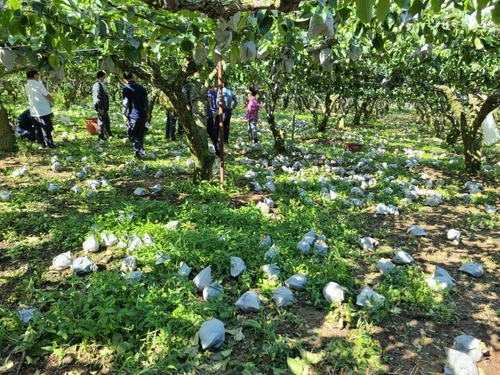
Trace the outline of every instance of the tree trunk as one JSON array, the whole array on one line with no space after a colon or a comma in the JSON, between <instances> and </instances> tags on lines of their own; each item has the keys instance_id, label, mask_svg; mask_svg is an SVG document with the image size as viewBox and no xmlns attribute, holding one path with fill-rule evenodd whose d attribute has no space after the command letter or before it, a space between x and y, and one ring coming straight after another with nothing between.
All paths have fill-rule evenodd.
<instances>
[{"instance_id":1,"label":"tree trunk","mask_svg":"<svg viewBox=\"0 0 500 375\"><path fill-rule=\"evenodd\" d=\"M435 87L444 93L450 106L452 116L458 124L462 138L464 149L464 157L466 170L471 173L476 173L480 171L481 167L481 135L482 137L481 127L482 123L488 114L500 106L500 97L493 96L489 96L485 98L472 94L469 95L469 102L463 105L458 99L453 89L443 85Z\"/></svg>"},{"instance_id":2,"label":"tree trunk","mask_svg":"<svg viewBox=\"0 0 500 375\"><path fill-rule=\"evenodd\" d=\"M332 112L333 106L333 102L331 98L331 94L328 90L326 94L325 93L324 111L323 115L318 127L318 132L322 133L326 131L326 128Z\"/></svg>"},{"instance_id":3,"label":"tree trunk","mask_svg":"<svg viewBox=\"0 0 500 375\"><path fill-rule=\"evenodd\" d=\"M456 118L450 115L445 116L450 120L451 124L451 128L446 137L446 141L448 145L452 146L455 145L457 140L461 133L460 127L458 122Z\"/></svg>"},{"instance_id":4,"label":"tree trunk","mask_svg":"<svg viewBox=\"0 0 500 375\"><path fill-rule=\"evenodd\" d=\"M10 126L8 117L7 112L2 103L0 101L0 153L5 153L14 152L15 150L16 141L14 133L11 126Z\"/></svg>"},{"instance_id":5,"label":"tree trunk","mask_svg":"<svg viewBox=\"0 0 500 375\"><path fill-rule=\"evenodd\" d=\"M282 153L286 152L285 139L285 131L281 129L279 129L275 121L275 118L274 113L269 113L268 111L267 116L267 120L269 124L274 140L274 148L278 153Z\"/></svg>"},{"instance_id":6,"label":"tree trunk","mask_svg":"<svg viewBox=\"0 0 500 375\"><path fill-rule=\"evenodd\" d=\"M197 184L204 180L211 180L213 174L212 170L215 159L215 155L211 154L208 147L208 135L206 129L206 90L199 81L191 80L190 87L191 111L186 107L186 98L182 90L186 83L188 77L190 77L197 71L193 60L192 59L184 69L177 69L174 74L165 76L161 71L160 67L155 61L147 61L143 63L148 65L152 70L151 74L141 69L133 69L132 67L124 65L121 69L130 71L144 80L150 80L154 86L160 89L170 100L173 105L179 121L182 125L194 163L193 182Z\"/></svg>"},{"instance_id":7,"label":"tree trunk","mask_svg":"<svg viewBox=\"0 0 500 375\"><path fill-rule=\"evenodd\" d=\"M280 84L278 83L274 84L270 83L268 92L262 92L265 98L266 118L272 133L274 140L274 147L275 151L279 153L283 153L286 151L285 138L285 132L283 129L279 129L278 125L276 123L274 114L278 99Z\"/></svg>"},{"instance_id":8,"label":"tree trunk","mask_svg":"<svg viewBox=\"0 0 500 375\"><path fill-rule=\"evenodd\" d=\"M200 81L191 81L190 88L191 110L186 107L186 98L182 91L185 81L185 77L178 77L174 85L168 88L164 88L160 87L165 94L169 98L173 105L186 136L188 145L195 164L194 166L193 183L199 183L204 180L210 180L213 175L212 169L215 158L215 156L209 152L208 145L208 135L206 129L206 93Z\"/></svg>"}]
</instances>

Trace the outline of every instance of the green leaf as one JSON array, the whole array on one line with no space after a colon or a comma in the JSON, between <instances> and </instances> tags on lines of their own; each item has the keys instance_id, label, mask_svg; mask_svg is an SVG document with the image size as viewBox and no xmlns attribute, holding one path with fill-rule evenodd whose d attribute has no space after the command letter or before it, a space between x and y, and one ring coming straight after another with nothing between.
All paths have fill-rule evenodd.
<instances>
[{"instance_id":1,"label":"green leaf","mask_svg":"<svg viewBox=\"0 0 500 375\"><path fill-rule=\"evenodd\" d=\"M439 13L441 11L441 7L444 1L445 0L431 0L431 6L432 10L436 13Z\"/></svg>"},{"instance_id":2,"label":"green leaf","mask_svg":"<svg viewBox=\"0 0 500 375\"><path fill-rule=\"evenodd\" d=\"M384 22L385 19L390 9L390 0L379 0L376 11L377 13L377 18L380 22Z\"/></svg>"},{"instance_id":3,"label":"green leaf","mask_svg":"<svg viewBox=\"0 0 500 375\"><path fill-rule=\"evenodd\" d=\"M21 9L22 4L22 0L9 0L8 4L10 9L14 10L18 10Z\"/></svg>"},{"instance_id":4,"label":"green leaf","mask_svg":"<svg viewBox=\"0 0 500 375\"><path fill-rule=\"evenodd\" d=\"M475 48L479 50L484 48L484 46L482 42L479 38L475 37L477 38L474 38L474 44Z\"/></svg>"},{"instance_id":5,"label":"green leaf","mask_svg":"<svg viewBox=\"0 0 500 375\"><path fill-rule=\"evenodd\" d=\"M186 53L192 51L194 48L194 44L190 39L186 38L184 38L180 44L181 50Z\"/></svg>"},{"instance_id":6,"label":"green leaf","mask_svg":"<svg viewBox=\"0 0 500 375\"><path fill-rule=\"evenodd\" d=\"M364 23L370 23L373 17L373 8L374 0L356 0L356 14L359 19Z\"/></svg>"},{"instance_id":7,"label":"green leaf","mask_svg":"<svg viewBox=\"0 0 500 375\"><path fill-rule=\"evenodd\" d=\"M258 330L262 329L261 325L256 321L256 320L252 319L247 319L242 322L243 327L255 328L253 329Z\"/></svg>"},{"instance_id":8,"label":"green leaf","mask_svg":"<svg viewBox=\"0 0 500 375\"><path fill-rule=\"evenodd\" d=\"M139 39L135 38L131 38L129 41L130 45L135 49L139 48L139 47L141 43Z\"/></svg>"},{"instance_id":9,"label":"green leaf","mask_svg":"<svg viewBox=\"0 0 500 375\"><path fill-rule=\"evenodd\" d=\"M259 32L263 35L267 33L271 28L274 20L273 19L272 17L267 16L262 19L262 20L259 24Z\"/></svg>"},{"instance_id":10,"label":"green leaf","mask_svg":"<svg viewBox=\"0 0 500 375\"><path fill-rule=\"evenodd\" d=\"M52 24L49 23L45 25L47 34L48 34L53 37L55 37L57 36L57 32L52 25Z\"/></svg>"},{"instance_id":11,"label":"green leaf","mask_svg":"<svg viewBox=\"0 0 500 375\"><path fill-rule=\"evenodd\" d=\"M302 359L309 363L314 364L316 364L320 362L322 358L322 356L316 353L313 353L303 349L301 349L300 352Z\"/></svg>"},{"instance_id":12,"label":"green leaf","mask_svg":"<svg viewBox=\"0 0 500 375\"><path fill-rule=\"evenodd\" d=\"M408 11L411 16L413 16L420 13L424 7L424 5L421 0L415 0L411 6Z\"/></svg>"},{"instance_id":13,"label":"green leaf","mask_svg":"<svg viewBox=\"0 0 500 375\"><path fill-rule=\"evenodd\" d=\"M490 1L491 0L477 0L477 9L478 11L487 7Z\"/></svg>"},{"instance_id":14,"label":"green leaf","mask_svg":"<svg viewBox=\"0 0 500 375\"><path fill-rule=\"evenodd\" d=\"M124 52L125 56L128 60L132 62L136 62L139 59L140 55L136 49L129 45L125 45L124 48Z\"/></svg>"},{"instance_id":15,"label":"green leaf","mask_svg":"<svg viewBox=\"0 0 500 375\"><path fill-rule=\"evenodd\" d=\"M108 25L102 20L100 20L99 23L99 35L105 37L108 35Z\"/></svg>"},{"instance_id":16,"label":"green leaf","mask_svg":"<svg viewBox=\"0 0 500 375\"><path fill-rule=\"evenodd\" d=\"M307 18L311 16L312 16L313 12L312 11L313 5L309 2L305 1L307 2L304 2L301 8L301 13L300 17L303 18Z\"/></svg>"},{"instance_id":17,"label":"green leaf","mask_svg":"<svg viewBox=\"0 0 500 375\"><path fill-rule=\"evenodd\" d=\"M380 34L376 34L372 41L372 45L375 49L379 50L383 50L384 46L384 40Z\"/></svg>"},{"instance_id":18,"label":"green leaf","mask_svg":"<svg viewBox=\"0 0 500 375\"><path fill-rule=\"evenodd\" d=\"M492 11L491 14L492 20L496 25L500 24L500 2L497 2L494 6Z\"/></svg>"},{"instance_id":19,"label":"green leaf","mask_svg":"<svg viewBox=\"0 0 500 375\"><path fill-rule=\"evenodd\" d=\"M302 375L307 374L307 368L300 361L290 357L287 357L287 364L292 374L297 375Z\"/></svg>"}]
</instances>

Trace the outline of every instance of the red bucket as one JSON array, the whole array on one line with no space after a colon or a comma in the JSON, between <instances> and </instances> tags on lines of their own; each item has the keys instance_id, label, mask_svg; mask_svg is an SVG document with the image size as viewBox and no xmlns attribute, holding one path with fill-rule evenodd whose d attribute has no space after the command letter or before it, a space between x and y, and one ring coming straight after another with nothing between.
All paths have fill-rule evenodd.
<instances>
[{"instance_id":1,"label":"red bucket","mask_svg":"<svg viewBox=\"0 0 500 375\"><path fill-rule=\"evenodd\" d=\"M97 135L98 133L98 119L96 118L87 118L85 120L87 132L92 135Z\"/></svg>"},{"instance_id":2,"label":"red bucket","mask_svg":"<svg viewBox=\"0 0 500 375\"><path fill-rule=\"evenodd\" d=\"M363 145L364 144L354 143L344 143L343 147L345 152L346 151L358 152L362 151Z\"/></svg>"}]
</instances>

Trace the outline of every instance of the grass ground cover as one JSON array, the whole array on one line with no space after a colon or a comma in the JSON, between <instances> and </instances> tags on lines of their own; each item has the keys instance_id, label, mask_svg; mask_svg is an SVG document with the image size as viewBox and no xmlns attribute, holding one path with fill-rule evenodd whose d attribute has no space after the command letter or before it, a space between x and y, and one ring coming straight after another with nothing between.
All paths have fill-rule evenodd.
<instances>
[{"instance_id":1,"label":"grass ground cover","mask_svg":"<svg viewBox=\"0 0 500 375\"><path fill-rule=\"evenodd\" d=\"M500 372L498 333L500 312L498 275L500 235L500 215L486 212L485 205L499 207L498 183L500 176L498 145L486 148L485 167L478 178L464 175L462 157L416 122L412 112L394 111L379 121L363 126L317 134L305 117L297 122L295 148L289 155L274 155L270 136L264 124L260 124L262 148L246 146L246 122L236 114L227 156L224 189L215 180L194 186L190 179L190 155L181 135L175 143L165 140L162 119L154 120L146 138L146 147L156 158L136 161L118 116L112 118L116 136L103 144L85 133L82 107L60 114L70 118L70 122L56 121L55 140L61 144L54 152L37 150L35 144L21 143L19 153L0 159L1 189L13 197L0 203L0 342L1 372L16 374L290 374L441 374L445 360L444 348L453 346L453 337L464 332L486 341L491 355L478 365L489 375ZM201 351L197 334L202 323L211 318L222 320L227 331L221 349ZM97 266L97 272L78 276L69 269L58 271L51 267L54 256L71 250L71 257L88 256ZM277 307L272 292L296 273L307 275L306 291L294 293L295 303L287 307ZM225 292L219 300L205 301L192 283L194 276L208 265ZM383 276L376 267L381 258L391 259L399 247L411 254L416 261ZM328 249L326 255L302 254L296 244L311 230L323 237ZM436 291L426 284L436 265L445 268L456 280L457 286ZM233 303L248 290L259 292L261 312L244 314ZM81 244L92 235L115 235L121 242L87 254ZM124 257L136 256L141 282L127 283L120 270ZM358 293L367 285L386 299L372 308L356 305ZM322 290L329 281L342 285L346 298L342 303L328 304ZM486 274L477 280L457 269L469 260L483 264ZM229 274L231 255L243 258L248 269L236 279ZM27 325L20 321L18 307L33 306L38 310ZM282 270L278 279L270 279L261 269L267 263L274 263ZM363 153L343 152L344 141L364 142ZM377 204L397 206L400 215L376 215ZM266 235L280 253L271 260L263 259L270 246L260 245ZM359 239L369 236L379 241L373 252L361 248ZM455 245L446 239L447 229L461 230L461 244ZM411 236L407 229L415 223L429 233L424 237ZM188 279L177 275L182 261L193 269ZM425 203L437 194L443 200L436 207ZM30 173L14 178L13 173L25 165ZM163 264L156 264L158 251L169 256ZM475 193L470 192L468 181L482 184ZM284 116L281 120L290 135L290 117ZM149 191L145 196L133 195L137 187ZM56 184L59 191L49 194L47 184ZM130 243L140 238L143 245L132 249ZM60 172L52 169L56 158L62 165ZM271 197L274 205L260 204ZM76 185L82 192L70 191Z\"/></svg>"}]
</instances>

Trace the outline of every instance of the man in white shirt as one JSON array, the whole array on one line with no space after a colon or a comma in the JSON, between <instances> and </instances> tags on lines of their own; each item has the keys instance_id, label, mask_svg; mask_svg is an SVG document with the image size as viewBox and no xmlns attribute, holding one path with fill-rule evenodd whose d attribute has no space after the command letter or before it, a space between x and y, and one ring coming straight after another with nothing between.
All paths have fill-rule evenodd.
<instances>
[{"instance_id":1,"label":"man in white shirt","mask_svg":"<svg viewBox=\"0 0 500 375\"><path fill-rule=\"evenodd\" d=\"M25 87L26 93L28 97L30 113L32 117L37 141L40 150L46 147L55 148L55 147L52 137L53 126L51 118L52 114L52 110L51 108L54 104L53 98L46 88L39 80L39 76L38 71L32 70L27 72L27 78L28 80Z\"/></svg>"}]
</instances>

